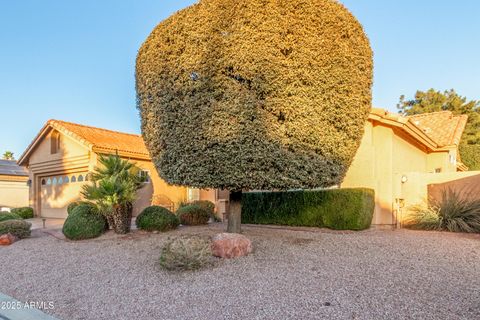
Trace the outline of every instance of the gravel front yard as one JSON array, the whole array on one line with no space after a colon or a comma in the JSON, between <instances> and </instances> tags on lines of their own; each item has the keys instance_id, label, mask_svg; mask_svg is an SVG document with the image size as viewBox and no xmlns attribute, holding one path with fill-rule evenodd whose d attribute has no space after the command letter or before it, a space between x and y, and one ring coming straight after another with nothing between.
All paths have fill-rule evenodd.
<instances>
[{"instance_id":1,"label":"gravel front yard","mask_svg":"<svg viewBox=\"0 0 480 320\"><path fill-rule=\"evenodd\" d=\"M36 230L33 237L0 249L0 291L21 301L54 301L55 309L46 312L64 320L89 319L364 319L480 319L480 237L445 233L406 231L369 231L357 233L332 232L313 229L298 231L249 226L244 227L245 233L254 243L255 253L239 260L221 261L212 269L185 273L170 273L160 269L157 262L162 245L168 237L184 234L212 235L224 229L220 224L207 227L192 227L164 234L144 234L139 232L123 237L109 234L97 240L75 243L62 241Z\"/></svg>"}]
</instances>

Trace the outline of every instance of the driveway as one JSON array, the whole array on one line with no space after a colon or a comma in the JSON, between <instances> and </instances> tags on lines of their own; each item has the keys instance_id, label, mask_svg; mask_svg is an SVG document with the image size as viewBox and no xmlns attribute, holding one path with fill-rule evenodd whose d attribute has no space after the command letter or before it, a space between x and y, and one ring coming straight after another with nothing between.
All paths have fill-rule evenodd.
<instances>
[{"instance_id":1,"label":"driveway","mask_svg":"<svg viewBox=\"0 0 480 320\"><path fill-rule=\"evenodd\" d=\"M0 291L21 301L45 301L54 303L54 308L44 311L60 319L252 319L480 319L480 237L460 234L400 230L396 231L337 232L314 229L291 230L256 226L244 226L244 234L254 242L255 252L247 257L235 260L218 261L215 267L195 272L175 273L162 270L157 263L162 246L169 237L187 234L209 236L223 230L224 226L216 224L206 227L189 227L162 234L148 234L137 231L124 237L110 233L93 241L71 242L63 241L41 232L35 233L34 237L0 249Z\"/></svg>"}]
</instances>

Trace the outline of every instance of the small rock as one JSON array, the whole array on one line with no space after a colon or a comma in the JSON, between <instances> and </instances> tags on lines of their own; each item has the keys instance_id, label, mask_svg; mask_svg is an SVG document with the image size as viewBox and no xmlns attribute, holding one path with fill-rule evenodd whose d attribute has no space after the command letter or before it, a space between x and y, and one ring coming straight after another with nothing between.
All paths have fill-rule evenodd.
<instances>
[{"instance_id":1,"label":"small rock","mask_svg":"<svg viewBox=\"0 0 480 320\"><path fill-rule=\"evenodd\" d=\"M247 255L252 252L252 245L250 240L246 237L240 234L226 233L221 233L213 236L212 241L212 252L214 256L222 258L234 258L241 257Z\"/></svg>"},{"instance_id":2,"label":"small rock","mask_svg":"<svg viewBox=\"0 0 480 320\"><path fill-rule=\"evenodd\" d=\"M16 237L11 234L8 233L0 236L0 246L5 246L10 245L16 241L17 240Z\"/></svg>"}]
</instances>

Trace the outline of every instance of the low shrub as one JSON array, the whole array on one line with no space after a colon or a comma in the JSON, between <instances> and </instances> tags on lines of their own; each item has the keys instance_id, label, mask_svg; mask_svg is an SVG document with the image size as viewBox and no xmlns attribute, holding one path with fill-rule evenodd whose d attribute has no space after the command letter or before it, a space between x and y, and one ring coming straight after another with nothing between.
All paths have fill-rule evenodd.
<instances>
[{"instance_id":1,"label":"low shrub","mask_svg":"<svg viewBox=\"0 0 480 320\"><path fill-rule=\"evenodd\" d=\"M92 207L94 209L95 209L95 205L89 202L85 201L77 201L70 203L67 207L67 213L70 215L76 207L81 206L79 205L84 205Z\"/></svg>"},{"instance_id":2,"label":"low shrub","mask_svg":"<svg viewBox=\"0 0 480 320\"><path fill-rule=\"evenodd\" d=\"M202 225L207 224L210 218L210 214L205 209L198 205L192 205L194 204L181 207L177 210L177 216L179 217L181 224L186 225Z\"/></svg>"},{"instance_id":3,"label":"low shrub","mask_svg":"<svg viewBox=\"0 0 480 320\"><path fill-rule=\"evenodd\" d=\"M462 196L460 192L451 189L447 189L442 192L442 197L438 200L431 200L429 204L423 206L419 205L408 208L407 214L402 222L406 228L428 230L448 231L453 232L480 233L480 199L472 200Z\"/></svg>"},{"instance_id":4,"label":"low shrub","mask_svg":"<svg viewBox=\"0 0 480 320\"><path fill-rule=\"evenodd\" d=\"M143 230L150 231L160 231L164 232L169 230L176 229L180 223L179 218L175 215L169 210L163 207L159 206L151 206L146 208L137 216L136 220L136 224L138 228Z\"/></svg>"},{"instance_id":5,"label":"low shrub","mask_svg":"<svg viewBox=\"0 0 480 320\"><path fill-rule=\"evenodd\" d=\"M170 240L166 243L162 250L160 258L160 265L167 270L195 270L206 266L212 264L213 260L211 248L211 242L196 236L192 236L190 237L182 237Z\"/></svg>"},{"instance_id":6,"label":"low shrub","mask_svg":"<svg viewBox=\"0 0 480 320\"><path fill-rule=\"evenodd\" d=\"M180 207L183 207L191 205L196 205L202 208L209 213L211 217L214 217L215 211L215 205L213 202L206 200L197 200L192 202L182 203L181 202Z\"/></svg>"},{"instance_id":7,"label":"low shrub","mask_svg":"<svg viewBox=\"0 0 480 320\"><path fill-rule=\"evenodd\" d=\"M72 213L68 216L63 226L62 232L69 240L79 240L95 238L100 236L105 231L107 223L105 217L100 214L89 205L79 205L73 209Z\"/></svg>"},{"instance_id":8,"label":"low shrub","mask_svg":"<svg viewBox=\"0 0 480 320\"><path fill-rule=\"evenodd\" d=\"M20 216L23 219L29 219L34 218L34 212L33 208L27 207L23 207L19 208L16 208L11 210L11 212L16 214Z\"/></svg>"},{"instance_id":9,"label":"low shrub","mask_svg":"<svg viewBox=\"0 0 480 320\"><path fill-rule=\"evenodd\" d=\"M21 220L8 220L0 222L0 235L7 234L9 233L20 239L27 238L31 235L31 223L20 219Z\"/></svg>"},{"instance_id":10,"label":"low shrub","mask_svg":"<svg viewBox=\"0 0 480 320\"><path fill-rule=\"evenodd\" d=\"M0 212L0 223L1 221L14 220L20 220L23 218L17 214L16 214L12 212Z\"/></svg>"},{"instance_id":11,"label":"low shrub","mask_svg":"<svg viewBox=\"0 0 480 320\"><path fill-rule=\"evenodd\" d=\"M375 207L374 191L370 189L358 188L360 189L339 189L274 192L251 192L242 194L242 222L253 224L268 224L294 226L323 227L338 230L363 230L370 227Z\"/></svg>"}]
</instances>

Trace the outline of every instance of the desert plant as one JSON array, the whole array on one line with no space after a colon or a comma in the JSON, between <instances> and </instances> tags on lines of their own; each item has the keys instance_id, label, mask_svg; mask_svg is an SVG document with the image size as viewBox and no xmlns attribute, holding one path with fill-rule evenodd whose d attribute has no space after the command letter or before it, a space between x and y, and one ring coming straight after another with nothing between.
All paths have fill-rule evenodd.
<instances>
[{"instance_id":1,"label":"desert plant","mask_svg":"<svg viewBox=\"0 0 480 320\"><path fill-rule=\"evenodd\" d=\"M162 232L174 229L176 229L180 223L179 218L166 208L158 206L151 206L146 208L137 216L136 220L136 224L138 228L143 230L150 231L162 231Z\"/></svg>"},{"instance_id":2,"label":"desert plant","mask_svg":"<svg viewBox=\"0 0 480 320\"><path fill-rule=\"evenodd\" d=\"M0 223L1 221L14 220L21 220L22 218L22 217L15 213L11 212L0 212Z\"/></svg>"},{"instance_id":3,"label":"desert plant","mask_svg":"<svg viewBox=\"0 0 480 320\"><path fill-rule=\"evenodd\" d=\"M359 147L370 110L373 67L372 50L362 27L352 14L337 0L248 1L228 0L201 0L196 4L178 12L158 25L139 50L136 65L137 106L141 115L143 137L161 177L171 184L202 188L223 188L231 191L228 231L240 233L240 191L245 190L271 190L310 189L340 184Z\"/></svg>"},{"instance_id":4,"label":"desert plant","mask_svg":"<svg viewBox=\"0 0 480 320\"><path fill-rule=\"evenodd\" d=\"M444 189L439 200L431 199L428 205L424 206L416 206L410 207L406 216L404 223L405 227L410 228L456 232L476 233L480 233L480 199L471 199L462 192L456 191L452 189Z\"/></svg>"},{"instance_id":5,"label":"desert plant","mask_svg":"<svg viewBox=\"0 0 480 320\"><path fill-rule=\"evenodd\" d=\"M195 270L211 264L213 260L211 248L211 242L196 236L192 236L188 237L182 237L169 240L165 245L162 250L160 258L160 265L168 270Z\"/></svg>"},{"instance_id":6,"label":"desert plant","mask_svg":"<svg viewBox=\"0 0 480 320\"><path fill-rule=\"evenodd\" d=\"M20 216L23 219L29 219L34 218L34 212L33 208L29 207L23 207L19 208L15 208L10 211Z\"/></svg>"},{"instance_id":7,"label":"desert plant","mask_svg":"<svg viewBox=\"0 0 480 320\"><path fill-rule=\"evenodd\" d=\"M130 232L132 218L133 204L136 198L138 189L142 187L143 178L139 176L139 169L135 164L123 159L116 155L101 156L99 160L101 166L95 168L95 172L92 175L92 184L86 185L83 188L82 194L84 198L96 204L99 211L106 217L108 222L113 228L116 233L123 234Z\"/></svg>"},{"instance_id":8,"label":"desert plant","mask_svg":"<svg viewBox=\"0 0 480 320\"><path fill-rule=\"evenodd\" d=\"M181 224L186 225L202 225L207 224L210 218L210 213L199 205L188 205L178 209L176 213L180 220Z\"/></svg>"},{"instance_id":9,"label":"desert plant","mask_svg":"<svg viewBox=\"0 0 480 320\"><path fill-rule=\"evenodd\" d=\"M105 230L106 223L106 219L89 205L78 205L67 218L64 223L62 231L65 236L66 237L71 240L79 240L95 238L100 236Z\"/></svg>"},{"instance_id":10,"label":"desert plant","mask_svg":"<svg viewBox=\"0 0 480 320\"><path fill-rule=\"evenodd\" d=\"M9 233L16 237L21 239L29 237L31 234L31 223L23 220L8 220L0 222L0 235L7 234Z\"/></svg>"},{"instance_id":11,"label":"desert plant","mask_svg":"<svg viewBox=\"0 0 480 320\"><path fill-rule=\"evenodd\" d=\"M93 207L91 208L95 208L95 205L92 203L85 201L77 201L70 203L67 207L67 213L70 214L71 214L76 207L82 205L89 205Z\"/></svg>"}]
</instances>

